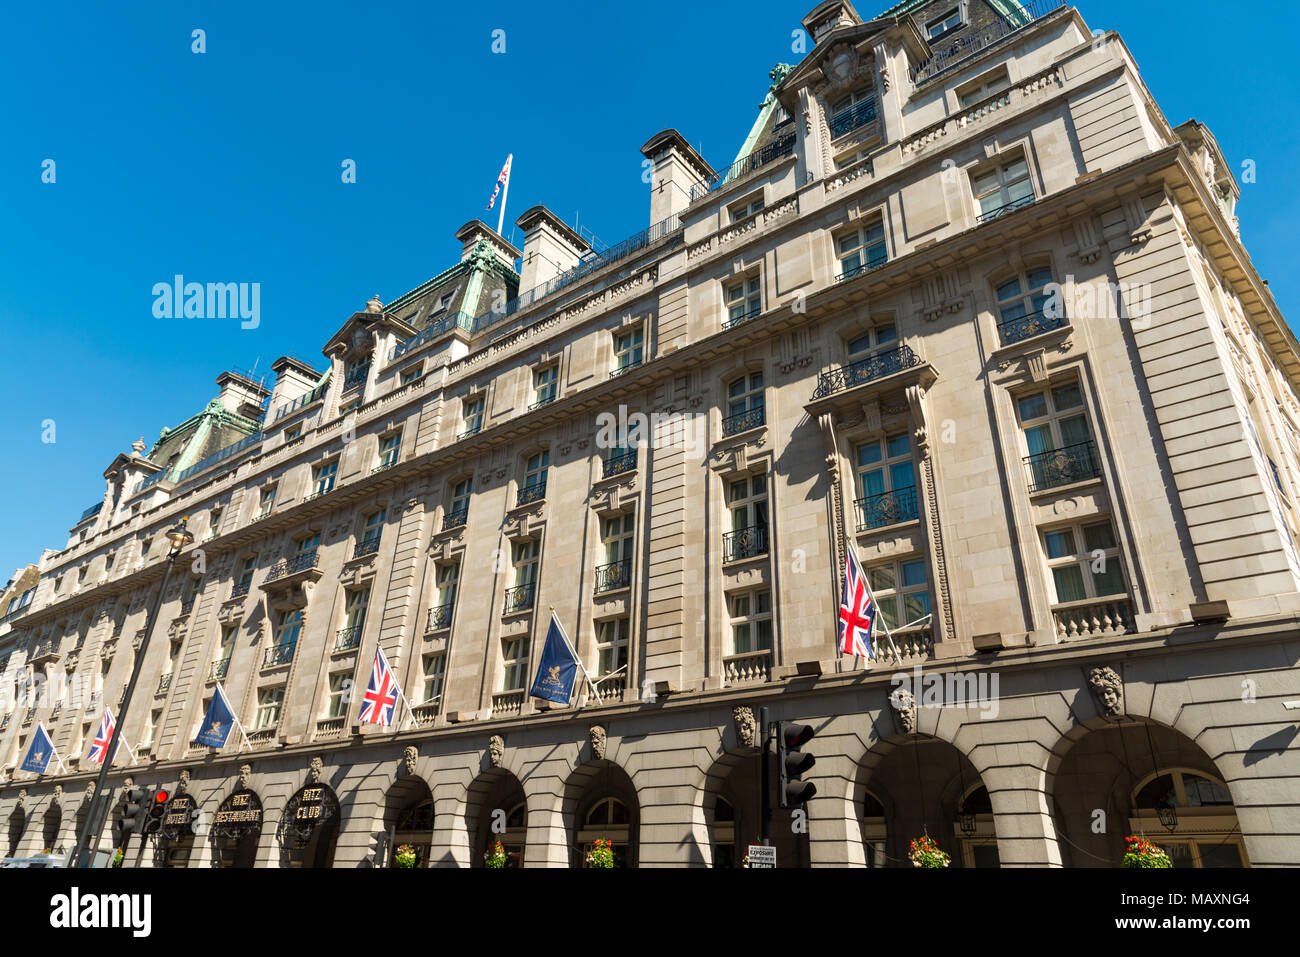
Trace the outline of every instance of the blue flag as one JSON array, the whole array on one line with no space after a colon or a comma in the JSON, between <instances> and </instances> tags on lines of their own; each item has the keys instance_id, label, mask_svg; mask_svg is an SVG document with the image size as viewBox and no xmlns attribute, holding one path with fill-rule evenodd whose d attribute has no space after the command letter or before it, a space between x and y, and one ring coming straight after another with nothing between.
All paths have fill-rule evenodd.
<instances>
[{"instance_id":1,"label":"blue flag","mask_svg":"<svg viewBox=\"0 0 1300 957\"><path fill-rule=\"evenodd\" d=\"M219 683L218 683L212 700L200 726L200 730L193 743L219 748L224 748L235 722L234 714Z\"/></svg>"},{"instance_id":2,"label":"blue flag","mask_svg":"<svg viewBox=\"0 0 1300 957\"><path fill-rule=\"evenodd\" d=\"M553 610L550 624L535 680L530 692L531 696L566 705L570 702L579 664Z\"/></svg>"},{"instance_id":3,"label":"blue flag","mask_svg":"<svg viewBox=\"0 0 1300 957\"><path fill-rule=\"evenodd\" d=\"M54 747L49 735L42 722L38 726L33 738L26 758L21 766L21 770L39 774L45 774L51 758L54 754Z\"/></svg>"}]
</instances>

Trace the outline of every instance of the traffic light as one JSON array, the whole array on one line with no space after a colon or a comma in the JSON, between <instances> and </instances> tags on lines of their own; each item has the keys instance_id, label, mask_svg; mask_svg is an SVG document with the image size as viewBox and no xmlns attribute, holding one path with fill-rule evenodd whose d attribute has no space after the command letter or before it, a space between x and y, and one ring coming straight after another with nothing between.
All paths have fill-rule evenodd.
<instances>
[{"instance_id":1,"label":"traffic light","mask_svg":"<svg viewBox=\"0 0 1300 957\"><path fill-rule=\"evenodd\" d=\"M813 738L815 731L808 725L784 721L779 723L777 741L779 785L778 792L779 802L782 809L801 806L816 793L816 786L811 782L800 781L800 777L815 764L815 756L800 750L801 746Z\"/></svg>"},{"instance_id":2,"label":"traffic light","mask_svg":"<svg viewBox=\"0 0 1300 957\"><path fill-rule=\"evenodd\" d=\"M169 792L164 789L156 789L153 793L144 829L141 833L150 834L157 833L161 828L163 820L166 814L167 806L170 796Z\"/></svg>"},{"instance_id":3,"label":"traffic light","mask_svg":"<svg viewBox=\"0 0 1300 957\"><path fill-rule=\"evenodd\" d=\"M124 791L120 828L123 835L142 832L143 826L146 816L146 806L148 795L144 788L130 787Z\"/></svg>"}]
</instances>

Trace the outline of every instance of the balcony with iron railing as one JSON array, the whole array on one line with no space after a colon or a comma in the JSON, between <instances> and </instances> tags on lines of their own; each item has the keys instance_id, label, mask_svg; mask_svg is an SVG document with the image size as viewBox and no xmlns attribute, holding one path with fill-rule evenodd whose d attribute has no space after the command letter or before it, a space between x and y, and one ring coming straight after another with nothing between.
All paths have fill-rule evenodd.
<instances>
[{"instance_id":1,"label":"balcony with iron railing","mask_svg":"<svg viewBox=\"0 0 1300 957\"><path fill-rule=\"evenodd\" d=\"M272 583L288 579L300 574L317 570L319 559L319 548L313 547L297 555L291 559L283 559L270 568L264 584Z\"/></svg>"},{"instance_id":2,"label":"balcony with iron railing","mask_svg":"<svg viewBox=\"0 0 1300 957\"><path fill-rule=\"evenodd\" d=\"M188 615L192 612L196 599L196 594L191 593L183 596L179 609L178 616L184 616Z\"/></svg>"},{"instance_id":3,"label":"balcony with iron railing","mask_svg":"<svg viewBox=\"0 0 1300 957\"><path fill-rule=\"evenodd\" d=\"M430 608L428 613L426 631L433 632L450 628L454 606L454 602L449 602L444 604L436 606Z\"/></svg>"},{"instance_id":4,"label":"balcony with iron railing","mask_svg":"<svg viewBox=\"0 0 1300 957\"><path fill-rule=\"evenodd\" d=\"M1007 4L997 21L981 30L967 33L927 59L910 68L909 72L913 87L926 83L980 53L1000 43L1009 36L1051 13L1066 6L1063 0L1020 0L1015 4Z\"/></svg>"},{"instance_id":5,"label":"balcony with iron railing","mask_svg":"<svg viewBox=\"0 0 1300 957\"><path fill-rule=\"evenodd\" d=\"M286 665L292 662L297 642L291 642L276 644L268 648L264 655L263 667L272 667Z\"/></svg>"},{"instance_id":6,"label":"balcony with iron railing","mask_svg":"<svg viewBox=\"0 0 1300 957\"><path fill-rule=\"evenodd\" d=\"M232 600L244 597L248 595L251 589L251 578L238 582L233 586L230 598Z\"/></svg>"},{"instance_id":7,"label":"balcony with iron railing","mask_svg":"<svg viewBox=\"0 0 1300 957\"><path fill-rule=\"evenodd\" d=\"M909 346L904 345L891 350L873 355L844 366L820 374L817 387L812 397L814 401L852 389L921 365L922 361Z\"/></svg>"},{"instance_id":8,"label":"balcony with iron railing","mask_svg":"<svg viewBox=\"0 0 1300 957\"><path fill-rule=\"evenodd\" d=\"M877 106L874 98L859 102L833 115L829 121L830 136L832 140L872 123L877 119Z\"/></svg>"},{"instance_id":9,"label":"balcony with iron railing","mask_svg":"<svg viewBox=\"0 0 1300 957\"><path fill-rule=\"evenodd\" d=\"M772 659L772 652L768 649L761 649L751 652L726 656L723 660L725 686L731 686L767 682L770 678Z\"/></svg>"},{"instance_id":10,"label":"balcony with iron railing","mask_svg":"<svg viewBox=\"0 0 1300 957\"><path fill-rule=\"evenodd\" d=\"M535 593L535 582L526 582L526 583L508 588L505 592L504 609L504 614L509 614L527 611L533 608Z\"/></svg>"},{"instance_id":11,"label":"balcony with iron railing","mask_svg":"<svg viewBox=\"0 0 1300 957\"><path fill-rule=\"evenodd\" d=\"M766 555L768 550L767 525L756 525L723 534L723 562L735 562Z\"/></svg>"},{"instance_id":12,"label":"balcony with iron railing","mask_svg":"<svg viewBox=\"0 0 1300 957\"><path fill-rule=\"evenodd\" d=\"M475 423L470 425L470 427L463 432L457 435L457 441L463 440L471 437L479 433L482 429L481 423Z\"/></svg>"},{"instance_id":13,"label":"balcony with iron railing","mask_svg":"<svg viewBox=\"0 0 1300 957\"><path fill-rule=\"evenodd\" d=\"M638 450L633 449L614 455L610 455L603 460L602 469L602 478L608 478L633 471L637 468Z\"/></svg>"},{"instance_id":14,"label":"balcony with iron railing","mask_svg":"<svg viewBox=\"0 0 1300 957\"><path fill-rule=\"evenodd\" d=\"M722 419L722 433L725 438L765 425L765 406L760 405Z\"/></svg>"},{"instance_id":15,"label":"balcony with iron railing","mask_svg":"<svg viewBox=\"0 0 1300 957\"><path fill-rule=\"evenodd\" d=\"M223 680L226 676L228 672L231 657L227 657L211 663L208 680L213 681Z\"/></svg>"},{"instance_id":16,"label":"balcony with iron railing","mask_svg":"<svg viewBox=\"0 0 1300 957\"><path fill-rule=\"evenodd\" d=\"M444 517L442 526L442 530L446 531L466 525L467 521L468 508L468 504L448 512Z\"/></svg>"},{"instance_id":17,"label":"balcony with iron railing","mask_svg":"<svg viewBox=\"0 0 1300 957\"><path fill-rule=\"evenodd\" d=\"M636 359L614 368L610 374L611 378L617 378L629 373L643 365L643 359Z\"/></svg>"},{"instance_id":18,"label":"balcony with iron railing","mask_svg":"<svg viewBox=\"0 0 1300 957\"><path fill-rule=\"evenodd\" d=\"M553 392L535 401L526 410L532 412L544 407L554 402L556 398L555 392Z\"/></svg>"},{"instance_id":19,"label":"balcony with iron railing","mask_svg":"<svg viewBox=\"0 0 1300 957\"><path fill-rule=\"evenodd\" d=\"M61 655L59 642L55 640L46 640L38 643L33 649L28 659L28 664L38 667L59 662Z\"/></svg>"},{"instance_id":20,"label":"balcony with iron railing","mask_svg":"<svg viewBox=\"0 0 1300 957\"><path fill-rule=\"evenodd\" d=\"M349 651L358 648L361 642L362 627L361 623L343 628L338 630L334 647L335 652Z\"/></svg>"},{"instance_id":21,"label":"balcony with iron railing","mask_svg":"<svg viewBox=\"0 0 1300 957\"><path fill-rule=\"evenodd\" d=\"M1004 346L1013 344L1056 329L1063 328L1067 323L1066 317L1057 310L1047 309L1022 316L1003 319L998 324L999 337ZM1055 310L1058 314L1052 315Z\"/></svg>"},{"instance_id":22,"label":"balcony with iron railing","mask_svg":"<svg viewBox=\"0 0 1300 957\"><path fill-rule=\"evenodd\" d=\"M378 552L382 538L376 534L375 536L364 538L355 545L352 558L358 558L374 554Z\"/></svg>"},{"instance_id":23,"label":"balcony with iron railing","mask_svg":"<svg viewBox=\"0 0 1300 957\"><path fill-rule=\"evenodd\" d=\"M761 304L753 307L744 312L733 315L729 315L727 319L723 321L722 328L728 330L743 324L761 315Z\"/></svg>"},{"instance_id":24,"label":"balcony with iron railing","mask_svg":"<svg viewBox=\"0 0 1300 957\"><path fill-rule=\"evenodd\" d=\"M346 373L343 379L343 391L347 391L359 387L364 384L368 377L372 364L368 361L357 366Z\"/></svg>"},{"instance_id":25,"label":"balcony with iron railing","mask_svg":"<svg viewBox=\"0 0 1300 957\"><path fill-rule=\"evenodd\" d=\"M1087 638L1108 637L1134 633L1136 630L1129 597L1126 594L1057 604L1051 607L1058 640L1065 641Z\"/></svg>"},{"instance_id":26,"label":"balcony with iron railing","mask_svg":"<svg viewBox=\"0 0 1300 957\"><path fill-rule=\"evenodd\" d=\"M858 531L880 528L917 519L918 513L916 487L907 487L859 499L855 503L858 514Z\"/></svg>"},{"instance_id":27,"label":"balcony with iron railing","mask_svg":"<svg viewBox=\"0 0 1300 957\"><path fill-rule=\"evenodd\" d=\"M545 476L541 479L522 486L518 489L516 507L540 501L545 498L547 482Z\"/></svg>"},{"instance_id":28,"label":"balcony with iron railing","mask_svg":"<svg viewBox=\"0 0 1300 957\"><path fill-rule=\"evenodd\" d=\"M1036 197L1031 195L1010 202L998 207L979 214L977 220L980 224L991 222L1011 213L1034 204Z\"/></svg>"},{"instance_id":29,"label":"balcony with iron railing","mask_svg":"<svg viewBox=\"0 0 1300 957\"><path fill-rule=\"evenodd\" d=\"M621 589L631 587L632 560L630 558L597 566L595 570L595 584L594 591L597 595Z\"/></svg>"},{"instance_id":30,"label":"balcony with iron railing","mask_svg":"<svg viewBox=\"0 0 1300 957\"><path fill-rule=\"evenodd\" d=\"M102 708L103 698L102 692L95 692L90 695L86 705L85 713L90 714L96 713Z\"/></svg>"},{"instance_id":31,"label":"balcony with iron railing","mask_svg":"<svg viewBox=\"0 0 1300 957\"><path fill-rule=\"evenodd\" d=\"M888 261L887 249L868 250L867 257L856 266L844 268L835 277L836 282L845 282L886 265Z\"/></svg>"},{"instance_id":32,"label":"balcony with iron railing","mask_svg":"<svg viewBox=\"0 0 1300 957\"><path fill-rule=\"evenodd\" d=\"M781 132L770 141L716 174L705 183L691 187L691 201L695 200L746 178L760 169L776 161L793 154L796 141L796 132L792 128Z\"/></svg>"},{"instance_id":33,"label":"balcony with iron railing","mask_svg":"<svg viewBox=\"0 0 1300 957\"><path fill-rule=\"evenodd\" d=\"M1050 450L1024 457L1024 462L1028 475L1029 489L1031 493L1098 478L1102 474L1094 443L1090 440L1056 450Z\"/></svg>"}]
</instances>

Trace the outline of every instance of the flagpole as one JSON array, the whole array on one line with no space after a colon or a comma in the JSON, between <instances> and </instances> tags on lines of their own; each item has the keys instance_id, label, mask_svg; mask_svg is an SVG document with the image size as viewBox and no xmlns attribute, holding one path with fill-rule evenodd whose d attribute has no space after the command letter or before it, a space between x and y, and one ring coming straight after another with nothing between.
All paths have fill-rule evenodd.
<instances>
[{"instance_id":1,"label":"flagpole","mask_svg":"<svg viewBox=\"0 0 1300 957\"><path fill-rule=\"evenodd\" d=\"M865 568L861 568L863 585L871 602L872 606L876 608L877 614L872 617L872 632L878 619L884 629L889 646L897 663L902 664L902 659L889 628L884 618L883 612L878 604L870 587L868 575ZM848 542L848 547L853 548L852 543Z\"/></svg>"},{"instance_id":2,"label":"flagpole","mask_svg":"<svg viewBox=\"0 0 1300 957\"><path fill-rule=\"evenodd\" d=\"M595 696L600 697L595 686L580 657L571 643L561 623L559 629L563 641L583 675L589 689ZM553 604L550 608L553 619L559 624L558 619L555 615L555 610Z\"/></svg>"},{"instance_id":3,"label":"flagpole","mask_svg":"<svg viewBox=\"0 0 1300 957\"><path fill-rule=\"evenodd\" d=\"M245 745L252 751L250 742L240 720L225 694L220 682L215 685L223 700L226 704L227 710L235 724L240 730L243 743L236 753L241 753Z\"/></svg>"},{"instance_id":4,"label":"flagpole","mask_svg":"<svg viewBox=\"0 0 1300 957\"><path fill-rule=\"evenodd\" d=\"M508 192L513 153L508 154L507 167L507 173L503 189L502 202L499 214L498 231L499 236L502 232L504 221L504 213L508 196Z\"/></svg>"}]
</instances>

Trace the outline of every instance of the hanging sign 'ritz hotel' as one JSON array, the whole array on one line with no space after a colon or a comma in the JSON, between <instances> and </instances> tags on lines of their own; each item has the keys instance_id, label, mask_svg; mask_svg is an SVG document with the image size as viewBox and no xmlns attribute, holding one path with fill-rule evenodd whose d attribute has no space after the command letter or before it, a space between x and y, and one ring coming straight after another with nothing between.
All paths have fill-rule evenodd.
<instances>
[{"instance_id":1,"label":"hanging sign 'ritz hotel'","mask_svg":"<svg viewBox=\"0 0 1300 957\"><path fill-rule=\"evenodd\" d=\"M1048 0L911 0L866 21L846 1L827 0L805 18L806 56L772 71L767 97L735 164L716 170L673 128L650 136L651 226L625 242L598 251L543 205L521 215L522 251L478 220L461 227L462 260L386 305L375 297L324 342L324 363L279 358L271 383L224 371L208 407L108 465L105 492L0 606L0 674L10 690L0 730L0 812L9 856L71 845L98 767L85 758L105 705L116 711L166 558L165 530L187 514L206 567L176 563L122 731L137 760L121 751L108 785L165 786L211 826L164 829L145 866L388 866L410 844L421 866L479 866L496 840L522 866L581 866L598 839L626 866L736 866L757 834L758 709L816 728L807 816L778 811L772 828L779 865L907 866L909 840L927 832L958 866L1115 866L1129 834L1147 834L1184 867L1300 864L1300 764L1284 699L1299 697L1300 348L1242 245L1234 212L1241 188L1207 126L1165 118L1116 32L1092 34L1077 10ZM836 623L847 550L855 550L902 662L837 656ZM590 678L569 706L529 696L553 608ZM379 647L406 697L391 728L359 724L357 707ZM221 751L192 743L219 681L242 728ZM37 776L18 767L42 722L67 766Z\"/></svg>"}]
</instances>

